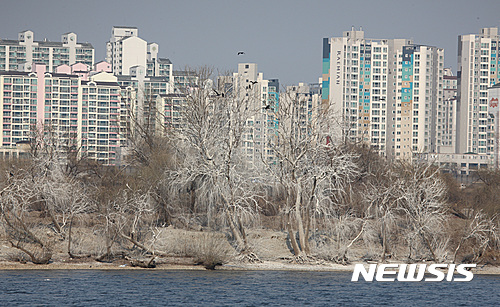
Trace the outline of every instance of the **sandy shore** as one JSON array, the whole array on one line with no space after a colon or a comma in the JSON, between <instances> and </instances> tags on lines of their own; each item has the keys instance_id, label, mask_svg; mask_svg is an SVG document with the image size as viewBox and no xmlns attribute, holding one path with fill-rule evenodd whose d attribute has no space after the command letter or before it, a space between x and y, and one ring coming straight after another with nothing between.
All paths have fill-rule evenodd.
<instances>
[{"instance_id":1,"label":"sandy shore","mask_svg":"<svg viewBox=\"0 0 500 307\"><path fill-rule=\"evenodd\" d=\"M216 268L218 270L233 271L249 271L256 270L279 271L309 271L332 272L352 272L356 263L345 265L331 263L319 264L295 264L277 261L266 261L258 264L230 263ZM145 270L144 268L133 267L127 264L92 262L71 263L55 262L45 265L38 265L30 263L25 263L2 261L0 264L0 270ZM158 264L156 268L147 270L205 270L204 266L195 265L173 264ZM500 275L500 267L496 266L479 266L473 270L474 274L496 275Z\"/></svg>"}]
</instances>

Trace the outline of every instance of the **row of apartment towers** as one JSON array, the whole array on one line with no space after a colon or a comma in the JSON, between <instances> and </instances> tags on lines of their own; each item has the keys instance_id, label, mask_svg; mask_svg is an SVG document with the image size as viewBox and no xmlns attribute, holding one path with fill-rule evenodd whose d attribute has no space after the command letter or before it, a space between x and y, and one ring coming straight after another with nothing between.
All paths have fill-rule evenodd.
<instances>
[{"instance_id":1,"label":"row of apartment towers","mask_svg":"<svg viewBox=\"0 0 500 307\"><path fill-rule=\"evenodd\" d=\"M170 59L158 57L159 47L157 43L148 43L139 37L137 28L114 26L112 30L111 38L106 44L106 60L95 63L93 45L78 42L76 33L63 33L61 42L35 41L33 31L20 32L17 40L0 40L0 124L1 156L10 158L24 155L36 132L42 131L45 138L61 148L77 148L80 154L106 165L122 164L131 144L131 136L141 124L155 131L167 127L180 126L180 109L185 101L187 89L199 86L197 74L192 71L174 71ZM264 156L270 160L274 157L267 145L278 127L273 114L279 95L279 82L275 79L265 80L254 63L243 63L238 65L238 73L218 79L229 89L236 85L243 89L252 88L252 95L260 98L255 100L265 106L273 105L248 119L249 128L243 144L246 157L251 162Z\"/></svg>"},{"instance_id":2,"label":"row of apartment towers","mask_svg":"<svg viewBox=\"0 0 500 307\"><path fill-rule=\"evenodd\" d=\"M497 111L488 104L499 99L493 94L496 84L500 82L500 45L497 27L482 28L479 34L459 35L458 40L457 74L453 74L452 70L444 67L445 52L442 48L415 43L412 39L365 39L364 31L353 28L344 32L342 37L323 38L322 103L334 108L342 117L338 135L356 142L364 142L388 157L410 159L448 156L473 155L475 159L482 155L491 157L489 164L499 157L495 144L497 125L494 120Z\"/></svg>"},{"instance_id":3,"label":"row of apartment towers","mask_svg":"<svg viewBox=\"0 0 500 307\"><path fill-rule=\"evenodd\" d=\"M335 137L367 144L387 157L411 159L420 154L437 154L470 153L493 156L495 149L495 135L494 116L488 106L489 89L500 81L498 52L500 48L498 28L482 28L479 34L459 35L457 74L444 67L444 49L437 47L418 44L409 39L365 39L364 31L352 28L340 37L323 38L323 70L319 82L290 87L305 101L304 120L311 113L311 109L328 106L335 109L339 115L339 130ZM0 96L3 115L0 119L2 148L12 148L28 139L30 124L39 123L49 124L69 139L76 139L87 156L106 164L118 164L126 148L127 110L127 102L141 100L139 88L147 89L145 99L154 98L166 121L172 122L180 90L196 83L196 77L187 71L174 71L170 59L158 57L159 44L149 43L138 37L138 28L114 26L106 50L105 61L95 62L93 45L77 42L76 33L63 33L61 42L35 41L33 31L20 32L17 40L0 40ZM262 97L265 104L279 99L279 83L277 79L265 80L254 63L241 63L231 81L245 88L248 83L257 81L258 95ZM255 134L244 143L249 157L269 150L264 147L265 139L276 132L267 130L259 140ZM267 113L249 122L278 127L272 115Z\"/></svg>"}]
</instances>

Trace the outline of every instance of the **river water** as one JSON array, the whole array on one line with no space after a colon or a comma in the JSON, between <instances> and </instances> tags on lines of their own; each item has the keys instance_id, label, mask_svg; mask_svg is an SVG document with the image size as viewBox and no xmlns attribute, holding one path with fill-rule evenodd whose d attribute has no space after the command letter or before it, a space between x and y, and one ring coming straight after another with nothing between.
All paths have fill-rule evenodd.
<instances>
[{"instance_id":1,"label":"river water","mask_svg":"<svg viewBox=\"0 0 500 307\"><path fill-rule=\"evenodd\" d=\"M191 306L277 306L281 305L296 306L370 306L375 305L396 306L500 306L500 276L475 275L471 282L351 282L351 273L345 272L248 271L173 271L133 270L0 270L0 306Z\"/></svg>"}]
</instances>

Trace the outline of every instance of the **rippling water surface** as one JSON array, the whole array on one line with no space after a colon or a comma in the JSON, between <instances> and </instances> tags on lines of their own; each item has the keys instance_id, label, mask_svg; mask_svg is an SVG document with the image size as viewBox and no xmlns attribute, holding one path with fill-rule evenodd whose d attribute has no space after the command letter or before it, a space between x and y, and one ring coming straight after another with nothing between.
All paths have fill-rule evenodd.
<instances>
[{"instance_id":1,"label":"rippling water surface","mask_svg":"<svg viewBox=\"0 0 500 307\"><path fill-rule=\"evenodd\" d=\"M430 305L435 306L500 306L500 276L475 275L472 282L418 282L414 283L350 282L351 273L341 272L301 272L267 271L144 271L137 270L99 271L59 270L55 271L37 270L18 270L14 271L0 271L0 306L24 305L29 306L163 306L274 306L278 305L301 306L305 305L320 306L350 306L393 305L416 306Z\"/></svg>"}]
</instances>

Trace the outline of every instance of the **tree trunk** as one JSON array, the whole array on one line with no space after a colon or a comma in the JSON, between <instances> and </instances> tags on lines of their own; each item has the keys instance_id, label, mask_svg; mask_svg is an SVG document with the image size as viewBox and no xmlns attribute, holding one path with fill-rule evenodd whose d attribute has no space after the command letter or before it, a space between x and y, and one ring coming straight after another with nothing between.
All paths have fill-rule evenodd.
<instances>
[{"instance_id":1,"label":"tree trunk","mask_svg":"<svg viewBox=\"0 0 500 307\"><path fill-rule=\"evenodd\" d=\"M360 238L364 230L364 229L366 222L364 222L360 231L356 237L347 245L343 253L342 259L347 259L347 255L346 257L349 248Z\"/></svg>"},{"instance_id":2,"label":"tree trunk","mask_svg":"<svg viewBox=\"0 0 500 307\"><path fill-rule=\"evenodd\" d=\"M409 254L408 259L410 259L411 261L412 257L412 243L413 242L409 241Z\"/></svg>"},{"instance_id":3,"label":"tree trunk","mask_svg":"<svg viewBox=\"0 0 500 307\"><path fill-rule=\"evenodd\" d=\"M58 233L64 236L63 232L61 227L57 221L52 211L52 210L49 209L47 205L46 204L46 209L48 214Z\"/></svg>"},{"instance_id":4,"label":"tree trunk","mask_svg":"<svg viewBox=\"0 0 500 307\"><path fill-rule=\"evenodd\" d=\"M458 252L461 247L462 243L465 241L464 238L462 238L457 247L454 253L453 259L453 263L456 263L456 260Z\"/></svg>"},{"instance_id":5,"label":"tree trunk","mask_svg":"<svg viewBox=\"0 0 500 307\"><path fill-rule=\"evenodd\" d=\"M382 250L383 248L382 255L382 262L386 261L385 260L387 248L387 244L386 231L385 223L386 222L382 221Z\"/></svg>"},{"instance_id":6,"label":"tree trunk","mask_svg":"<svg viewBox=\"0 0 500 307\"><path fill-rule=\"evenodd\" d=\"M146 252L152 254L152 255L165 256L165 254L150 249L133 238L133 237L125 235L124 233L120 232L120 236L142 249Z\"/></svg>"},{"instance_id":7,"label":"tree trunk","mask_svg":"<svg viewBox=\"0 0 500 307\"><path fill-rule=\"evenodd\" d=\"M23 233L31 239L42 247L44 247L44 243L28 229L27 225L16 215L12 213L11 213L14 218L20 225L22 229L15 227L13 223L8 219L6 214L4 211L3 217L4 215L4 219L9 227L20 234L24 234Z\"/></svg>"},{"instance_id":8,"label":"tree trunk","mask_svg":"<svg viewBox=\"0 0 500 307\"><path fill-rule=\"evenodd\" d=\"M433 259L431 260L436 261L437 261L434 251L431 245L431 244L426 236L422 233L421 235L424 241L430 252Z\"/></svg>"},{"instance_id":9,"label":"tree trunk","mask_svg":"<svg viewBox=\"0 0 500 307\"><path fill-rule=\"evenodd\" d=\"M106 259L110 259L111 255L112 257L112 252L111 250L117 235L116 231L114 235L111 235L111 231L109 226L107 226L106 233L106 253L96 258L96 261L103 261Z\"/></svg>"},{"instance_id":10,"label":"tree trunk","mask_svg":"<svg viewBox=\"0 0 500 307\"><path fill-rule=\"evenodd\" d=\"M239 229L241 235L245 246L245 250L249 249L248 248L248 242L245 230L243 224L239 215L238 214L237 218Z\"/></svg>"},{"instance_id":11,"label":"tree trunk","mask_svg":"<svg viewBox=\"0 0 500 307\"><path fill-rule=\"evenodd\" d=\"M306 240L304 230L301 211L301 187L299 183L297 186L297 191L295 209L295 217L297 222L300 246L301 250L305 252Z\"/></svg>"},{"instance_id":12,"label":"tree trunk","mask_svg":"<svg viewBox=\"0 0 500 307\"><path fill-rule=\"evenodd\" d=\"M71 252L71 247L72 235L72 231L73 215L70 219L68 231L68 244L67 246L68 254L70 258L74 258L74 256Z\"/></svg>"},{"instance_id":13,"label":"tree trunk","mask_svg":"<svg viewBox=\"0 0 500 307\"><path fill-rule=\"evenodd\" d=\"M229 224L229 226L234 237L236 241L238 246L241 250L242 252L247 250L248 246L246 245L244 240L242 238L234 222L233 218L229 212L227 212L227 216Z\"/></svg>"},{"instance_id":14,"label":"tree trunk","mask_svg":"<svg viewBox=\"0 0 500 307\"><path fill-rule=\"evenodd\" d=\"M19 244L15 244L11 241L9 241L12 247L16 248L27 254L30 258L33 263L36 264L48 264L52 256L52 252L48 249L45 247L41 247L42 251L42 256L38 257L33 253L23 247Z\"/></svg>"},{"instance_id":15,"label":"tree trunk","mask_svg":"<svg viewBox=\"0 0 500 307\"><path fill-rule=\"evenodd\" d=\"M300 250L294 233L292 229L291 224L289 221L287 224L288 233L289 233L290 240L292 247L295 256L299 256L302 254L301 250Z\"/></svg>"},{"instance_id":16,"label":"tree trunk","mask_svg":"<svg viewBox=\"0 0 500 307\"><path fill-rule=\"evenodd\" d=\"M308 209L306 209L305 216L306 225L305 230L305 242L304 249L305 253L309 255L310 253L310 249L309 242L308 237L309 239L310 223L310 217Z\"/></svg>"}]
</instances>

